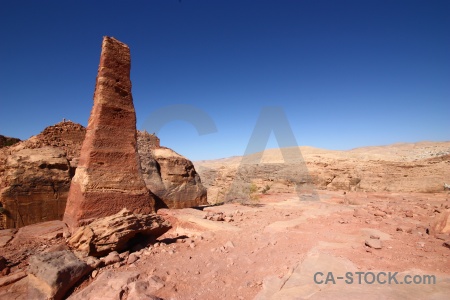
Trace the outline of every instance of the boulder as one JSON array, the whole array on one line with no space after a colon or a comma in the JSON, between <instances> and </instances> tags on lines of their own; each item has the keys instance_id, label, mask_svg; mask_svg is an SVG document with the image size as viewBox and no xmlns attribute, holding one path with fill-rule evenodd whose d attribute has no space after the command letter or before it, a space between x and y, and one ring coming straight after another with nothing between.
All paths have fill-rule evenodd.
<instances>
[{"instance_id":1,"label":"boulder","mask_svg":"<svg viewBox=\"0 0 450 300\"><path fill-rule=\"evenodd\" d=\"M32 149L24 149L13 151L7 156L4 167L3 175L0 179L0 200L3 212L4 218L1 218L3 224L0 224L0 228L17 228L39 222L62 219L63 214L70 185L70 166L64 151L60 149L49 147Z\"/></svg>"},{"instance_id":2,"label":"boulder","mask_svg":"<svg viewBox=\"0 0 450 300\"><path fill-rule=\"evenodd\" d=\"M29 261L29 281L30 285L41 293L48 299L62 299L68 290L76 284L81 278L92 270L86 263L80 260L71 252L66 250L67 251L61 251L46 253L42 253L31 257Z\"/></svg>"},{"instance_id":3,"label":"boulder","mask_svg":"<svg viewBox=\"0 0 450 300\"><path fill-rule=\"evenodd\" d=\"M131 92L130 69L130 51L128 46L113 38L104 36L94 96L94 102L82 147L77 169L71 183L64 220L72 229L85 224L97 218L109 216L117 213L123 208L139 213L149 213L154 211L154 197L148 190L140 172L139 159L137 152L136 129L136 116Z\"/></svg>"},{"instance_id":4,"label":"boulder","mask_svg":"<svg viewBox=\"0 0 450 300\"><path fill-rule=\"evenodd\" d=\"M110 252L115 251L121 251L130 246L129 241L137 235L144 235L151 236L156 238L168 231L171 227L170 223L164 220L161 216L154 214L149 214L145 215L135 214L126 209L124 209L117 214L99 219L85 226L79 228L68 241L69 246L73 249L78 250L86 256L93 256L98 257L106 255Z\"/></svg>"},{"instance_id":5,"label":"boulder","mask_svg":"<svg viewBox=\"0 0 450 300\"><path fill-rule=\"evenodd\" d=\"M192 162L169 148L159 146L159 139L155 141L156 136L143 132L138 132L138 149L140 160L141 169L147 188L158 197L161 201L157 206L168 208L185 208L208 204L207 201L207 193L206 189L201 182L200 177L196 171Z\"/></svg>"}]
</instances>

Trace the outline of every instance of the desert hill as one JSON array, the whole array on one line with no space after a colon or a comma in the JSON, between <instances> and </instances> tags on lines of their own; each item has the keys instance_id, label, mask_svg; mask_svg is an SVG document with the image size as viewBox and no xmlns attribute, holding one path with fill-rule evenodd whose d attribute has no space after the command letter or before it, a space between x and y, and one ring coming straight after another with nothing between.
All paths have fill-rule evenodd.
<instances>
[{"instance_id":1,"label":"desert hill","mask_svg":"<svg viewBox=\"0 0 450 300\"><path fill-rule=\"evenodd\" d=\"M296 180L300 182L310 181L317 190L331 190L378 192L382 191L395 192L439 192L444 190L444 183L450 183L450 142L432 142L427 141L415 143L400 143L384 146L363 147L345 151L327 150L306 146L282 149L285 155L290 159L285 163L281 149L268 149L261 153L256 153L244 158L239 156L215 160L194 162L204 184L208 189L208 197L211 202L221 202L227 193L235 179L238 170L251 168L253 173L250 181L256 185L259 190L269 187L271 192L294 192ZM278 171L274 172L275 164ZM281 174L278 179L275 174Z\"/></svg>"}]
</instances>

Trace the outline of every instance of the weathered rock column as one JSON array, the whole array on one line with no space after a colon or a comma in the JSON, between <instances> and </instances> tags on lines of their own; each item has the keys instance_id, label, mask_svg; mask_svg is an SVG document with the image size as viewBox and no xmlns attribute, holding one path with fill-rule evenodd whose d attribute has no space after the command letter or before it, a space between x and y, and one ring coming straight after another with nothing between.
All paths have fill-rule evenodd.
<instances>
[{"instance_id":1,"label":"weathered rock column","mask_svg":"<svg viewBox=\"0 0 450 300\"><path fill-rule=\"evenodd\" d=\"M96 218L108 216L117 213L124 208L137 213L151 213L154 209L154 199L152 194L148 191L140 171L137 149L136 128L136 117L131 92L130 69L130 52L128 46L113 38L104 37L94 96L94 103L87 128L86 136L82 146L78 166L71 184L64 217L64 221L72 228L89 222Z\"/></svg>"}]
</instances>

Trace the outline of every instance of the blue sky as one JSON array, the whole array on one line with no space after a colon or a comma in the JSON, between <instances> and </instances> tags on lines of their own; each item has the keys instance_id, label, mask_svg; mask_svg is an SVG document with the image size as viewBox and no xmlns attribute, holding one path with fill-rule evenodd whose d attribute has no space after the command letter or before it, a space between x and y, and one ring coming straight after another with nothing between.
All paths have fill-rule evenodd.
<instances>
[{"instance_id":1,"label":"blue sky","mask_svg":"<svg viewBox=\"0 0 450 300\"><path fill-rule=\"evenodd\" d=\"M243 155L262 108L268 106L281 107L285 113L298 144L330 149L347 149L363 146L427 140L438 141L450 140L450 1L267 1L161 0L154 1L0 1L0 134L26 139L64 118L86 125L91 109L102 36L113 36L130 46L132 58L132 75L134 104L137 112L137 128L142 129L157 116L166 123L158 132L161 143L194 160ZM216 129L198 132L191 122L206 117L212 120ZM278 147L273 135L268 144L269 148Z\"/></svg>"}]
</instances>

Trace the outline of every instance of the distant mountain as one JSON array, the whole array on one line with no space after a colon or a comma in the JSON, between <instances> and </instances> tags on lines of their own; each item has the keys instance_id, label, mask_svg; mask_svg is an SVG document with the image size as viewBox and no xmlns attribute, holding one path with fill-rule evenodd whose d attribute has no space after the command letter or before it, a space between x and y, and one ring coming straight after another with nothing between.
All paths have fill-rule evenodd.
<instances>
[{"instance_id":1,"label":"distant mountain","mask_svg":"<svg viewBox=\"0 0 450 300\"><path fill-rule=\"evenodd\" d=\"M427 142L392 144L394 145L365 147L345 151L327 150L304 146L298 148L268 149L261 153L256 153L246 157L236 157L194 162L195 167L208 191L208 199L211 203L223 201L238 189L245 191L245 183L249 186L254 185L254 189L261 193L290 193L301 190L304 185L309 184L318 190L342 191L391 192L418 192L435 193L444 191L444 183L450 184L450 142ZM285 162L283 155L289 159Z\"/></svg>"}]
</instances>

